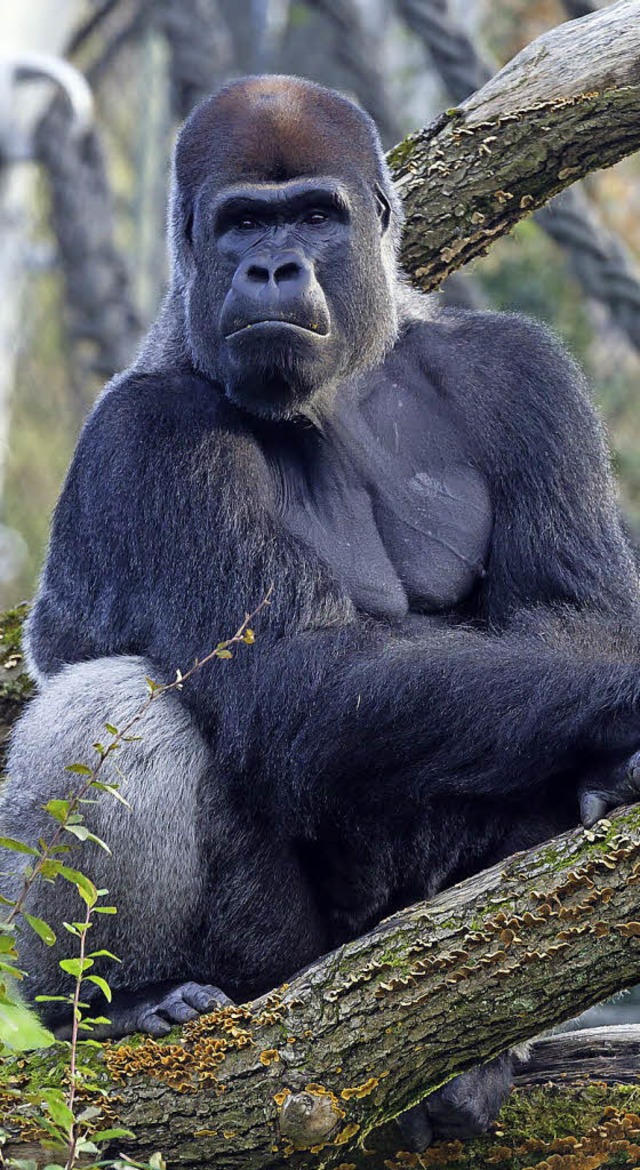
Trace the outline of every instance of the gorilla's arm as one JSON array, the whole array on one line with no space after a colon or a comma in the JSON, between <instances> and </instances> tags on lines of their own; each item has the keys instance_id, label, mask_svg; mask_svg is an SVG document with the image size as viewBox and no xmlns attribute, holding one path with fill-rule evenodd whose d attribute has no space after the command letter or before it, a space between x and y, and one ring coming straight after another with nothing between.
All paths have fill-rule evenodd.
<instances>
[{"instance_id":1,"label":"gorilla's arm","mask_svg":"<svg viewBox=\"0 0 640 1170\"><path fill-rule=\"evenodd\" d=\"M223 405L210 383L197 378L150 375L125 381L106 396L86 428L56 514L47 568L30 628L31 654L44 673L57 670L62 662L112 653L145 653L168 675L205 655L274 584L274 601L261 623L259 643L229 664L211 664L188 682L182 696L215 746L230 781L295 830L314 832L320 820L359 817L412 817L428 796L454 792L502 796L532 793L544 778L575 768L583 752L601 751L604 765L617 764L640 742L640 672L602 650L576 658L572 644L550 645L536 634L508 629L498 636L432 619L418 637L361 617L312 552L282 530L270 507L270 471L235 411ZM579 564L569 561L588 552L596 575L599 558L619 571L629 610L633 602L630 576L624 577L625 545L597 513L589 529L586 510L567 517L564 528L583 525L567 547L556 544L565 493L557 465L539 462L528 497L530 509L550 498L546 514L536 519L521 505L504 539L517 553L511 566L498 562L505 615L512 595L524 600L529 556L531 580L528 604L581 599L536 588L537 577L551 580L554 559L580 582ZM603 475L601 448L571 468L574 494L594 497L593 477ZM579 417L576 444L586 445L590 436ZM484 606L497 625L498 600ZM615 600L595 597L609 615ZM539 547L537 565L535 545L548 528L552 535ZM495 422L491 434L496 453L500 446Z\"/></svg>"}]
</instances>

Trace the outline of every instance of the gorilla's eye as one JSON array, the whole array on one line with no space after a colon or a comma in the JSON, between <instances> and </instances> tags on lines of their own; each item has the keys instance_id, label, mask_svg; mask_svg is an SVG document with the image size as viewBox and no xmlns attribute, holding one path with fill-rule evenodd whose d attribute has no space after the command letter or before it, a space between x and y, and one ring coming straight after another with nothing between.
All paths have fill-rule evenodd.
<instances>
[{"instance_id":1,"label":"gorilla's eye","mask_svg":"<svg viewBox=\"0 0 640 1170\"><path fill-rule=\"evenodd\" d=\"M248 216L244 216L238 220L235 226L238 230L247 232L259 230L261 225L260 225L259 221Z\"/></svg>"},{"instance_id":2,"label":"gorilla's eye","mask_svg":"<svg viewBox=\"0 0 640 1170\"><path fill-rule=\"evenodd\" d=\"M329 218L328 214L324 211L318 209L314 209L306 214L303 219L303 223L315 226L319 226L325 224Z\"/></svg>"}]
</instances>

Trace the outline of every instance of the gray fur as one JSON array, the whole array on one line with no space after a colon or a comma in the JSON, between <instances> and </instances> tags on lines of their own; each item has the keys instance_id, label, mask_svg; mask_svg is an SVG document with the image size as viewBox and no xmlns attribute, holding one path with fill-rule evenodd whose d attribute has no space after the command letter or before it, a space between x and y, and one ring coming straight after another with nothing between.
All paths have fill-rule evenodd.
<instances>
[{"instance_id":1,"label":"gray fur","mask_svg":"<svg viewBox=\"0 0 640 1170\"><path fill-rule=\"evenodd\" d=\"M85 872L97 885L109 889L108 902L118 906L117 920L109 929L109 948L126 953L131 983L151 966L156 979L172 977L177 949L176 930L193 920L199 909L205 878L196 835L198 788L209 762L207 749L188 712L173 693L157 698L132 734L142 736L138 742L125 743L101 770L100 779L118 785L131 810L108 794L92 792L97 804L82 806L86 824L111 847L113 857L94 845L82 844L65 832L63 840L74 848L64 863ZM50 840L56 824L42 806L53 798L64 799L84 783L83 777L65 770L70 763L81 762L94 766L98 758L90 745L111 740L105 721L121 728L138 712L149 696L145 678L155 672L143 658L124 656L100 659L67 667L43 687L15 728L9 761L9 778L0 801L0 833L36 845L40 837ZM73 953L72 941L59 924L80 918L83 904L72 884L58 878L54 885L38 881L31 892L26 909L52 923L61 944L49 950L28 930L19 944L22 966L41 972L39 983L49 992L59 989L58 957ZM0 860L2 872L24 862L24 856L2 850ZM15 896L21 887L21 876L1 877L3 893ZM110 919L97 919L91 941L96 946ZM142 955L135 939L141 918L145 924L145 946ZM50 970L42 977L44 963Z\"/></svg>"}]
</instances>

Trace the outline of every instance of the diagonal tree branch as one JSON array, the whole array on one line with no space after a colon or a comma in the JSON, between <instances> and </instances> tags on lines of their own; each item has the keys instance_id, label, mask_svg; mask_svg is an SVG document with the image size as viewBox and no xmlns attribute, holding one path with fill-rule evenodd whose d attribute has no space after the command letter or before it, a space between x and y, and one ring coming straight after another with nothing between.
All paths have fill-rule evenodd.
<instances>
[{"instance_id":1,"label":"diagonal tree branch","mask_svg":"<svg viewBox=\"0 0 640 1170\"><path fill-rule=\"evenodd\" d=\"M580 829L521 854L381 923L374 931L327 956L290 983L248 1006L226 1007L185 1026L173 1044L145 1038L106 1046L93 1060L105 1095L95 1098L102 1118L133 1129L137 1138L126 1146L140 1160L161 1146L170 1164L228 1170L337 1167L361 1156L363 1145L377 1147L373 1131L453 1076L640 978L640 808L633 808L588 831ZM0 1102L10 1142L39 1137L32 1109L21 1093L25 1078L22 1060L0 1061ZM54 1084L58 1076L55 1054L39 1055L39 1074ZM17 1096L2 1095L10 1087Z\"/></svg>"},{"instance_id":2,"label":"diagonal tree branch","mask_svg":"<svg viewBox=\"0 0 640 1170\"><path fill-rule=\"evenodd\" d=\"M640 147L640 5L637 0L623 0L582 20L559 26L535 41L464 103L390 152L390 161L409 217L403 254L404 264L425 290L435 288L446 276L489 247L493 239L509 231L514 224L592 170L611 165Z\"/></svg>"}]
</instances>

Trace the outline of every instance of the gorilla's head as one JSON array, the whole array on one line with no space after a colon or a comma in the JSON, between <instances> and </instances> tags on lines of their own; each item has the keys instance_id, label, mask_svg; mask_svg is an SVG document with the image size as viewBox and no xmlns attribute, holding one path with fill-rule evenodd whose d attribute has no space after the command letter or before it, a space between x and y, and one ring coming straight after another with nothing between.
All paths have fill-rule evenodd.
<instances>
[{"instance_id":1,"label":"gorilla's head","mask_svg":"<svg viewBox=\"0 0 640 1170\"><path fill-rule=\"evenodd\" d=\"M375 126L367 115L339 93L297 78L268 75L232 82L201 104L185 123L176 148L172 205L173 290L183 298L189 356L201 372L221 383L232 402L259 415L289 417L325 388L379 360L396 336L396 258L402 218Z\"/></svg>"}]
</instances>

